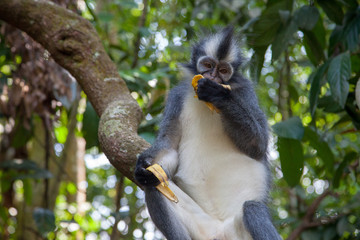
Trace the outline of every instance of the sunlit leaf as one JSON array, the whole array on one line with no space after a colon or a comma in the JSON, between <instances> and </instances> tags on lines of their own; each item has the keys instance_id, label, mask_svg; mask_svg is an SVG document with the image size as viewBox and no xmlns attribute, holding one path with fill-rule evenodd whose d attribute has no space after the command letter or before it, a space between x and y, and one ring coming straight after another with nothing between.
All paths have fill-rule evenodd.
<instances>
[{"instance_id":1,"label":"sunlit leaf","mask_svg":"<svg viewBox=\"0 0 360 240\"><path fill-rule=\"evenodd\" d=\"M62 126L55 127L54 131L55 135L56 138L58 142L64 144L66 141L68 134L68 128L66 126L60 125Z\"/></svg>"}]
</instances>

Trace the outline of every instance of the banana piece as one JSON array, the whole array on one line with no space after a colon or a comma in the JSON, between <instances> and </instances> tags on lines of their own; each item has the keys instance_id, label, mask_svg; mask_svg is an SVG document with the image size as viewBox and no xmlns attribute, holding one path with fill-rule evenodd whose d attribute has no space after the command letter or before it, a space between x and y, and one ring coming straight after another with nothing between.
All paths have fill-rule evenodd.
<instances>
[{"instance_id":1,"label":"banana piece","mask_svg":"<svg viewBox=\"0 0 360 240\"><path fill-rule=\"evenodd\" d=\"M170 200L176 203L178 202L178 198L176 196L171 190L168 186L169 184L168 178L165 172L162 167L158 164L154 164L145 169L151 172L157 177L160 182L161 183L157 186L156 187L162 194Z\"/></svg>"},{"instance_id":2,"label":"banana piece","mask_svg":"<svg viewBox=\"0 0 360 240\"><path fill-rule=\"evenodd\" d=\"M194 89L196 95L193 97L198 98L197 94L198 86L198 81L203 78L204 78L200 73L199 75L195 75L192 80L192 85ZM205 103L209 109L213 112L215 110L218 114L221 111L212 104L208 102L205 102ZM222 86L227 89L231 90L231 86L230 85L220 84Z\"/></svg>"}]
</instances>

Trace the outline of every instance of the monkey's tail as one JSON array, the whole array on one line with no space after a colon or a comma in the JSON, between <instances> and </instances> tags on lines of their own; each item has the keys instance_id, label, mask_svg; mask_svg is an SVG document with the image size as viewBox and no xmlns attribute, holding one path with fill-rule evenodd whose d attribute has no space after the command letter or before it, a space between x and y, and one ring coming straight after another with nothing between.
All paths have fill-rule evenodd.
<instances>
[{"instance_id":1,"label":"monkey's tail","mask_svg":"<svg viewBox=\"0 0 360 240\"><path fill-rule=\"evenodd\" d=\"M190 234L182 222L177 215L172 206L173 202L164 197L155 187L149 187L145 189L146 202L151 218L155 224L157 228L161 231L168 240L191 240ZM191 221L191 219L188 220Z\"/></svg>"}]
</instances>

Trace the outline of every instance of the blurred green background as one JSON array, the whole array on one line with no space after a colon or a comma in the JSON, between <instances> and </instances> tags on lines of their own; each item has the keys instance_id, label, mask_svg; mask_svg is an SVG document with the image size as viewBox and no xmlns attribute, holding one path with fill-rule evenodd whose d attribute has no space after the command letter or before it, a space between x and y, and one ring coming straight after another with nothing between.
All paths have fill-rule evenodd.
<instances>
[{"instance_id":1,"label":"blurred green background","mask_svg":"<svg viewBox=\"0 0 360 240\"><path fill-rule=\"evenodd\" d=\"M182 79L178 64L189 60L191 44L203 35L230 24L236 27L246 60L242 70L243 74L254 81L261 105L267 115L273 134L269 153L274 179L269 206L277 229L284 239L360 239L360 169L359 165L360 139L360 82L360 8L357 0L270 0L266 1L254 0L162 0L158 1L144 0L57 0L56 2L78 13L93 24L109 55L117 66L120 74L143 111L144 117L138 133L150 143L154 141L167 92ZM137 186L114 169L102 153L97 138L98 116L71 76L51 59L48 52L22 32L0 21L0 239L163 239L150 220L144 204L144 194Z\"/></svg>"}]
</instances>

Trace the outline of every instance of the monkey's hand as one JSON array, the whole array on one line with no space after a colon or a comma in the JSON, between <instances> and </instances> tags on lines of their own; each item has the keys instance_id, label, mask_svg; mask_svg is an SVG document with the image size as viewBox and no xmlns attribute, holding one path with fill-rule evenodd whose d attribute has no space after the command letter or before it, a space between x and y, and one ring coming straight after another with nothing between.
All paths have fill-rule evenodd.
<instances>
[{"instance_id":1,"label":"monkey's hand","mask_svg":"<svg viewBox=\"0 0 360 240\"><path fill-rule=\"evenodd\" d=\"M154 187L160 184L160 182L158 178L151 172L146 169L147 168L150 166L151 166L151 158L150 158L140 155L136 165L135 172L135 178L139 184L140 183L143 186L152 186Z\"/></svg>"},{"instance_id":2,"label":"monkey's hand","mask_svg":"<svg viewBox=\"0 0 360 240\"><path fill-rule=\"evenodd\" d=\"M206 102L210 102L216 106L220 105L217 103L220 103L229 98L230 98L231 90L228 88L226 88L219 84L206 78L205 78L198 80L197 91L198 99Z\"/></svg>"}]
</instances>

